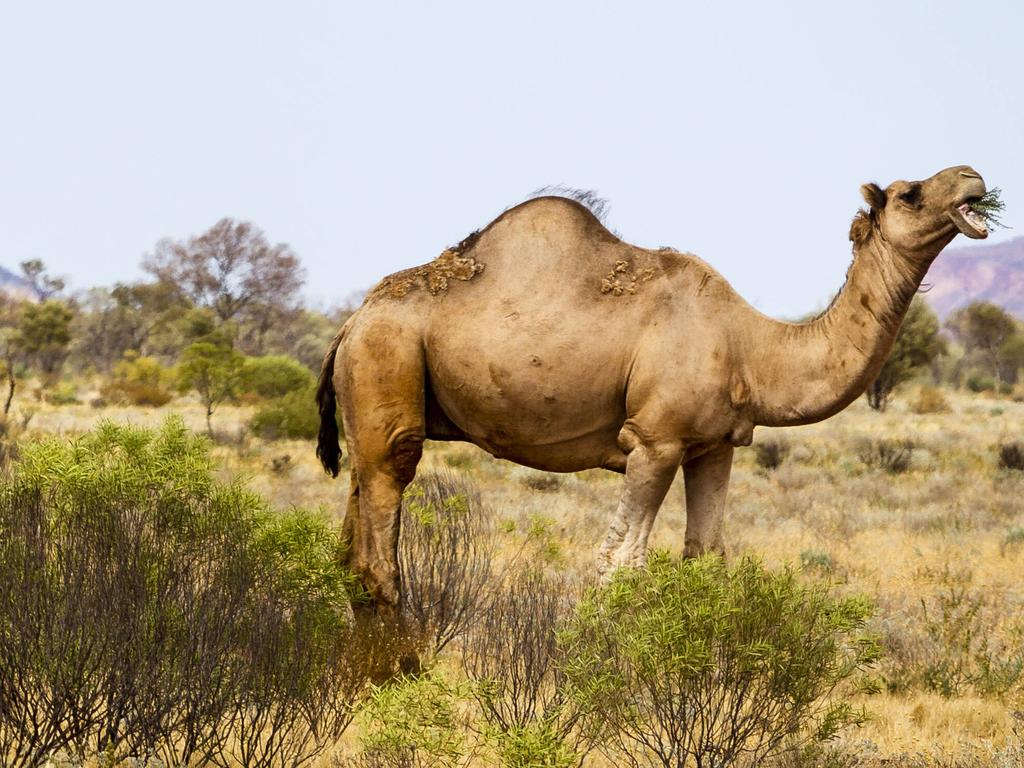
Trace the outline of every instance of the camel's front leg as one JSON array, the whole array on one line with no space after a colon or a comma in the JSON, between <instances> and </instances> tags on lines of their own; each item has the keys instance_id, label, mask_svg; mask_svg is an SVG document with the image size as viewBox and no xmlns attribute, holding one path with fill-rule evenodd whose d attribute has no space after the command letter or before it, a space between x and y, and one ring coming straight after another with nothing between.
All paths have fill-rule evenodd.
<instances>
[{"instance_id":1,"label":"camel's front leg","mask_svg":"<svg viewBox=\"0 0 1024 768\"><path fill-rule=\"evenodd\" d=\"M647 540L657 513L678 469L684 450L681 443L638 445L628 453L623 493L598 556L598 572L607 578L615 568L621 566L641 567L646 561Z\"/></svg>"},{"instance_id":2,"label":"camel's front leg","mask_svg":"<svg viewBox=\"0 0 1024 768\"><path fill-rule=\"evenodd\" d=\"M734 450L731 445L725 445L686 462L683 466L684 471L687 519L684 552L684 557L695 557L708 552L716 552L724 556L723 518Z\"/></svg>"}]
</instances>

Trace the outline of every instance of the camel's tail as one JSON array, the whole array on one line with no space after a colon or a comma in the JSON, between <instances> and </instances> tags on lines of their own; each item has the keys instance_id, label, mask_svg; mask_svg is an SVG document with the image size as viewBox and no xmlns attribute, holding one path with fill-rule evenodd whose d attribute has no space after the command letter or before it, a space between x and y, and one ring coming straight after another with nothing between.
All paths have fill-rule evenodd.
<instances>
[{"instance_id":1,"label":"camel's tail","mask_svg":"<svg viewBox=\"0 0 1024 768\"><path fill-rule=\"evenodd\" d=\"M333 477L337 477L340 470L340 460L342 453L339 440L339 432L336 416L336 395L333 383L333 374L337 349L341 339L340 331L332 341L324 358L317 386L316 399L320 416L320 425L316 453L327 472Z\"/></svg>"}]
</instances>

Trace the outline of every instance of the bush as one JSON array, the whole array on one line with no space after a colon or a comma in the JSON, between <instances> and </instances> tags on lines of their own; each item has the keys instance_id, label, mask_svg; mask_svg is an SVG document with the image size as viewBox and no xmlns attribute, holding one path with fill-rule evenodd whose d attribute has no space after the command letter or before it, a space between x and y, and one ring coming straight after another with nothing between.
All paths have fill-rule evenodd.
<instances>
[{"instance_id":1,"label":"bush","mask_svg":"<svg viewBox=\"0 0 1024 768\"><path fill-rule=\"evenodd\" d=\"M1009 470L1024 471L1024 442L1018 441L1004 443L999 446L999 468Z\"/></svg>"},{"instance_id":2,"label":"bush","mask_svg":"<svg viewBox=\"0 0 1024 768\"><path fill-rule=\"evenodd\" d=\"M862 599L832 597L823 586L802 584L790 569L776 574L748 558L731 567L715 557L681 560L656 552L645 569L620 570L608 586L591 592L581 603L561 634L568 691L621 764L674 767L682 765L758 765L788 749L833 737L844 724L860 722L864 716L845 701L843 686L878 657L877 645L863 632L870 610Z\"/></svg>"},{"instance_id":3,"label":"bush","mask_svg":"<svg viewBox=\"0 0 1024 768\"><path fill-rule=\"evenodd\" d=\"M914 447L913 441L907 440L884 439L867 439L861 443L858 449L858 457L868 468L879 469L891 474L899 474L907 471L911 466Z\"/></svg>"},{"instance_id":4,"label":"bush","mask_svg":"<svg viewBox=\"0 0 1024 768\"><path fill-rule=\"evenodd\" d=\"M560 665L557 631L572 610L574 589L564 577L528 568L501 588L477 620L463 648L463 669L473 684L471 691L479 706L486 726L484 731L500 765L515 768L530 766L557 768L577 765L586 748L584 736L578 729L579 712L565 696L564 683L565 677Z\"/></svg>"},{"instance_id":5,"label":"bush","mask_svg":"<svg viewBox=\"0 0 1024 768\"><path fill-rule=\"evenodd\" d=\"M422 676L402 678L373 688L364 712L365 728L361 739L363 754L349 764L369 768L453 768L461 763L466 751L464 733L465 719L457 706L463 696L462 690L433 671Z\"/></svg>"},{"instance_id":6,"label":"bush","mask_svg":"<svg viewBox=\"0 0 1024 768\"><path fill-rule=\"evenodd\" d=\"M173 394L169 388L175 374L153 358L144 356L122 360L114 368L112 378L101 387L101 394L104 399L111 402L147 407L159 407L171 401Z\"/></svg>"},{"instance_id":7,"label":"bush","mask_svg":"<svg viewBox=\"0 0 1024 768\"><path fill-rule=\"evenodd\" d=\"M206 442L192 435L178 419L168 419L158 432L106 423L72 443L54 439L26 445L0 489L0 699L0 753L15 766L36 765L59 748L81 755L88 747L112 759L159 757L166 764L296 765L315 756L338 737L352 718L352 703L366 683L362 653L354 653L347 619L347 595L354 582L341 567L340 536L320 517L297 510L279 515L244 487L216 482Z\"/></svg>"},{"instance_id":8,"label":"bush","mask_svg":"<svg viewBox=\"0 0 1024 768\"><path fill-rule=\"evenodd\" d=\"M950 407L948 401L942 391L939 387L922 386L918 392L917 396L909 405L910 410L914 413L920 415L950 412Z\"/></svg>"},{"instance_id":9,"label":"bush","mask_svg":"<svg viewBox=\"0 0 1024 768\"><path fill-rule=\"evenodd\" d=\"M241 369L237 391L241 393L250 393L266 399L280 398L292 393L312 389L314 382L313 375L305 366L287 355L271 355L246 359Z\"/></svg>"},{"instance_id":10,"label":"bush","mask_svg":"<svg viewBox=\"0 0 1024 768\"><path fill-rule=\"evenodd\" d=\"M468 628L482 608L487 594L494 540L490 537L491 519L481 502L478 489L469 481L449 471L422 472L406 490L403 498L402 519L399 547L399 560L406 610L430 653L437 653Z\"/></svg>"},{"instance_id":11,"label":"bush","mask_svg":"<svg viewBox=\"0 0 1024 768\"><path fill-rule=\"evenodd\" d=\"M767 471L775 470L785 461L790 452L790 446L788 442L782 439L776 439L772 438L757 442L754 446L755 460L759 467Z\"/></svg>"},{"instance_id":12,"label":"bush","mask_svg":"<svg viewBox=\"0 0 1024 768\"><path fill-rule=\"evenodd\" d=\"M997 384L993 376L975 371L968 376L965 384L968 389L973 392L978 393L995 390Z\"/></svg>"},{"instance_id":13,"label":"bush","mask_svg":"<svg viewBox=\"0 0 1024 768\"><path fill-rule=\"evenodd\" d=\"M58 406L77 404L81 401L78 399L76 390L73 384L65 381L61 382L45 393L45 400L50 404Z\"/></svg>"},{"instance_id":14,"label":"bush","mask_svg":"<svg viewBox=\"0 0 1024 768\"><path fill-rule=\"evenodd\" d=\"M318 433L320 424L319 417L315 404L315 394L312 384L308 389L292 392L265 403L259 407L249 423L250 429L257 435L267 440L286 439L315 439Z\"/></svg>"},{"instance_id":15,"label":"bush","mask_svg":"<svg viewBox=\"0 0 1024 768\"><path fill-rule=\"evenodd\" d=\"M824 574L832 574L835 569L835 564L832 557L828 552L813 550L804 550L800 555L801 566L806 570L817 570Z\"/></svg>"}]
</instances>

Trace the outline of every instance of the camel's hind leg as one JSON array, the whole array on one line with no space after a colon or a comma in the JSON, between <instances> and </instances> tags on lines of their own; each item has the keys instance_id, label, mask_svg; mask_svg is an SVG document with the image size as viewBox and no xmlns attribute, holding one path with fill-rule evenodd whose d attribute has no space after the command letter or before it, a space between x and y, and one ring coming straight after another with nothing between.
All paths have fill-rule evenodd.
<instances>
[{"instance_id":1,"label":"camel's hind leg","mask_svg":"<svg viewBox=\"0 0 1024 768\"><path fill-rule=\"evenodd\" d=\"M352 470L352 484L344 530L349 539L349 565L361 579L375 607L388 614L398 608L400 596L398 553L402 493L415 474L425 436L424 393L424 361L419 337L409 330L385 321L368 323L346 337L339 352L339 364L336 371L336 388L340 395Z\"/></svg>"}]
</instances>

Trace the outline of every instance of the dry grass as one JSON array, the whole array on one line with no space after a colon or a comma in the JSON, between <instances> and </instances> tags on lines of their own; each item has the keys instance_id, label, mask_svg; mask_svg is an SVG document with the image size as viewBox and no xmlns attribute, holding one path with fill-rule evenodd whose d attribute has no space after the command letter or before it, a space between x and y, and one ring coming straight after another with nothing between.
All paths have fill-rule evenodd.
<instances>
[{"instance_id":1,"label":"dry grass","mask_svg":"<svg viewBox=\"0 0 1024 768\"><path fill-rule=\"evenodd\" d=\"M900 400L881 415L859 402L826 423L784 430L758 430L759 440L784 439L789 448L787 459L769 473L759 467L753 449L738 451L725 527L732 555L754 552L771 564L811 562L816 574L827 570L842 590L872 594L878 606L878 628L900 660L927 651L922 604L957 584L984 601L977 614L977 633L991 641L996 657L1023 646L1024 586L1024 473L999 468L998 446L1024 435L1024 404L944 392L949 411L914 413ZM493 459L470 445L430 444L423 465L465 471L479 485L485 502L496 510L509 547L531 535L541 541L540 551L559 567L587 572L619 493L621 478L599 470L551 478ZM955 754L974 749L995 749L1012 737L1013 712L1024 708L1020 682L1003 694L982 693L971 683L948 698L919 686L865 697L875 719L844 739L841 746L881 757L910 754ZM224 406L213 417L220 436L215 450L225 474L245 477L252 487L279 505L323 506L340 516L347 491L347 472L334 482L322 472L309 441L263 442L244 433L250 409ZM100 417L154 425L170 412L180 413L195 431L205 428L199 404L182 398L154 409L16 403L16 408L37 408L27 432L73 435L89 429ZM913 441L911 468L897 475L867 466L857 458L858 443L881 439ZM677 481L666 500L653 533L651 545L681 551L686 519L681 481Z\"/></svg>"}]
</instances>

